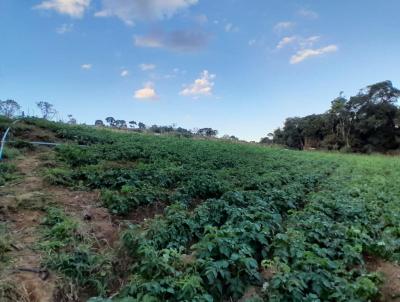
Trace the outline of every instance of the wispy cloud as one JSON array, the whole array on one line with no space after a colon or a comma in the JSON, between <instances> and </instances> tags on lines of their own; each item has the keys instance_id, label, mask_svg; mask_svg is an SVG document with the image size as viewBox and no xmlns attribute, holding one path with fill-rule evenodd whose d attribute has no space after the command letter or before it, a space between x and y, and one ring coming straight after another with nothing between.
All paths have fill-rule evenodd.
<instances>
[{"instance_id":1,"label":"wispy cloud","mask_svg":"<svg viewBox=\"0 0 400 302\"><path fill-rule=\"evenodd\" d=\"M281 39L278 43L276 47L277 49L281 49L290 44L295 43L293 42L297 41L297 37L295 36L287 36L289 37L285 37Z\"/></svg>"},{"instance_id":2,"label":"wispy cloud","mask_svg":"<svg viewBox=\"0 0 400 302\"><path fill-rule=\"evenodd\" d=\"M298 36L286 36L288 37L283 37L278 43L276 47L277 49L281 49L289 45L293 45L296 47L301 49L308 48L312 47L320 38L320 36L312 36L305 38Z\"/></svg>"},{"instance_id":3,"label":"wispy cloud","mask_svg":"<svg viewBox=\"0 0 400 302\"><path fill-rule=\"evenodd\" d=\"M62 25L56 28L56 32L59 34L64 34L72 31L74 26L73 24L62 24Z\"/></svg>"},{"instance_id":4,"label":"wispy cloud","mask_svg":"<svg viewBox=\"0 0 400 302\"><path fill-rule=\"evenodd\" d=\"M283 22L278 22L274 27L274 31L278 33L282 32L283 31L288 30L294 27L295 25L295 23L294 22L286 21L281 21Z\"/></svg>"},{"instance_id":5,"label":"wispy cloud","mask_svg":"<svg viewBox=\"0 0 400 302\"><path fill-rule=\"evenodd\" d=\"M200 75L198 79L197 79L191 84L185 87L180 93L180 95L187 96L199 97L200 96L207 96L212 95L214 84L214 80L216 76L217 75L211 74L206 70L204 70Z\"/></svg>"},{"instance_id":6,"label":"wispy cloud","mask_svg":"<svg viewBox=\"0 0 400 302\"><path fill-rule=\"evenodd\" d=\"M129 74L129 70L125 69L122 69L120 75L121 77L125 77L129 76L130 72Z\"/></svg>"},{"instance_id":7,"label":"wispy cloud","mask_svg":"<svg viewBox=\"0 0 400 302\"><path fill-rule=\"evenodd\" d=\"M102 0L101 10L95 13L95 16L100 17L116 17L123 21L126 25L134 25L136 21L147 20L159 20L169 18L176 14L176 13L193 5L197 4L198 0Z\"/></svg>"},{"instance_id":8,"label":"wispy cloud","mask_svg":"<svg viewBox=\"0 0 400 302\"><path fill-rule=\"evenodd\" d=\"M89 70L92 69L92 64L82 64L81 67L81 69L85 70Z\"/></svg>"},{"instance_id":9,"label":"wispy cloud","mask_svg":"<svg viewBox=\"0 0 400 302\"><path fill-rule=\"evenodd\" d=\"M233 24L231 23L227 23L224 28L226 32L230 32L233 28Z\"/></svg>"},{"instance_id":10,"label":"wispy cloud","mask_svg":"<svg viewBox=\"0 0 400 302\"><path fill-rule=\"evenodd\" d=\"M156 66L155 64L149 64L143 63L139 65L139 68L143 71L148 71L153 70L157 67Z\"/></svg>"},{"instance_id":11,"label":"wispy cloud","mask_svg":"<svg viewBox=\"0 0 400 302\"><path fill-rule=\"evenodd\" d=\"M307 37L295 36L287 36L282 38L278 43L276 47L277 50L280 50L288 46L291 46L290 49L296 51L290 58L289 62L292 64L297 64L307 59L338 51L338 46L334 44L322 47L315 47L315 44L320 41L321 37L317 35Z\"/></svg>"},{"instance_id":12,"label":"wispy cloud","mask_svg":"<svg viewBox=\"0 0 400 302\"><path fill-rule=\"evenodd\" d=\"M312 47L315 43L319 41L321 37L319 36L312 36L302 39L300 39L299 42L300 46L304 48L308 47Z\"/></svg>"},{"instance_id":13,"label":"wispy cloud","mask_svg":"<svg viewBox=\"0 0 400 302\"><path fill-rule=\"evenodd\" d=\"M34 5L34 9L47 10L53 10L61 14L69 15L70 17L77 18L81 18L84 14L85 10L89 8L91 0L46 0L48 1L43 1L39 4L35 6Z\"/></svg>"},{"instance_id":14,"label":"wispy cloud","mask_svg":"<svg viewBox=\"0 0 400 302\"><path fill-rule=\"evenodd\" d=\"M337 51L338 50L338 46L333 44L321 48L315 49L304 49L300 50L295 54L291 57L290 62L292 64L297 64L309 58L321 56L328 53L332 53Z\"/></svg>"},{"instance_id":15,"label":"wispy cloud","mask_svg":"<svg viewBox=\"0 0 400 302\"><path fill-rule=\"evenodd\" d=\"M151 82L147 82L144 86L143 88L136 90L134 94L134 98L141 100L154 100L158 98L158 96L154 87L154 84Z\"/></svg>"},{"instance_id":16,"label":"wispy cloud","mask_svg":"<svg viewBox=\"0 0 400 302\"><path fill-rule=\"evenodd\" d=\"M319 14L317 12L307 9L300 9L298 12L299 15L303 17L311 19L315 19L319 18Z\"/></svg>"},{"instance_id":17,"label":"wispy cloud","mask_svg":"<svg viewBox=\"0 0 400 302\"><path fill-rule=\"evenodd\" d=\"M224 30L227 32L237 32L239 31L239 27L234 25L233 23L226 23L224 27Z\"/></svg>"},{"instance_id":18,"label":"wispy cloud","mask_svg":"<svg viewBox=\"0 0 400 302\"><path fill-rule=\"evenodd\" d=\"M248 45L250 46L254 46L256 44L257 40L256 39L252 39L248 41Z\"/></svg>"},{"instance_id":19,"label":"wispy cloud","mask_svg":"<svg viewBox=\"0 0 400 302\"><path fill-rule=\"evenodd\" d=\"M136 35L134 38L134 42L136 46L141 47L156 48L160 48L164 47L163 40L161 36L157 35L153 35L149 34L151 35L146 35L144 36L140 35Z\"/></svg>"},{"instance_id":20,"label":"wispy cloud","mask_svg":"<svg viewBox=\"0 0 400 302\"><path fill-rule=\"evenodd\" d=\"M146 35L135 35L134 40L135 45L139 47L160 48L170 49L171 50L185 52L190 52L197 51L203 48L207 45L209 38L207 34L201 31L182 30L172 31L173 32L157 31L153 32Z\"/></svg>"}]
</instances>

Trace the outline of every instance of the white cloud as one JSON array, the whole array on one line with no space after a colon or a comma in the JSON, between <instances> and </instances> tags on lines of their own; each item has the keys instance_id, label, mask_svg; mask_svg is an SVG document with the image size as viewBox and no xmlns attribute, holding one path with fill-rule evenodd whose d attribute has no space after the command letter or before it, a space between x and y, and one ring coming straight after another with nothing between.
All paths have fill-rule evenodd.
<instances>
[{"instance_id":1,"label":"white cloud","mask_svg":"<svg viewBox=\"0 0 400 302\"><path fill-rule=\"evenodd\" d=\"M213 79L214 80L216 76L214 74L210 74L207 70L204 70L200 75L200 77L194 81L195 82L191 84L184 88L180 93L180 95L197 97L203 95L203 96L212 95L212 92L214 85Z\"/></svg>"},{"instance_id":2,"label":"white cloud","mask_svg":"<svg viewBox=\"0 0 400 302\"><path fill-rule=\"evenodd\" d=\"M252 39L248 41L248 45L250 46L254 46L256 43L257 42L256 39Z\"/></svg>"},{"instance_id":3,"label":"white cloud","mask_svg":"<svg viewBox=\"0 0 400 302\"><path fill-rule=\"evenodd\" d=\"M193 5L197 4L198 0L102 0L102 6L101 10L95 13L95 16L100 17L116 17L120 19L128 25L134 25L137 20L159 20L169 18L176 14L179 11L187 8Z\"/></svg>"},{"instance_id":4,"label":"white cloud","mask_svg":"<svg viewBox=\"0 0 400 302\"><path fill-rule=\"evenodd\" d=\"M201 31L181 30L166 32L162 30L158 30L145 35L135 35L134 40L135 45L139 47L156 48L163 48L176 51L185 52L192 52L197 51L205 47L209 40L209 35Z\"/></svg>"},{"instance_id":5,"label":"white cloud","mask_svg":"<svg viewBox=\"0 0 400 302\"><path fill-rule=\"evenodd\" d=\"M134 42L136 46L143 47L155 48L159 48L163 47L163 43L161 39L160 39L156 36L140 36L136 35L134 38Z\"/></svg>"},{"instance_id":6,"label":"white cloud","mask_svg":"<svg viewBox=\"0 0 400 302\"><path fill-rule=\"evenodd\" d=\"M123 69L120 74L121 77L125 77L129 76L129 70L125 69Z\"/></svg>"},{"instance_id":7,"label":"white cloud","mask_svg":"<svg viewBox=\"0 0 400 302\"><path fill-rule=\"evenodd\" d=\"M156 67L157 66L153 64L149 64L143 63L139 65L140 69L143 71L147 71L154 70Z\"/></svg>"},{"instance_id":8,"label":"white cloud","mask_svg":"<svg viewBox=\"0 0 400 302\"><path fill-rule=\"evenodd\" d=\"M233 28L233 24L231 23L227 23L225 26L225 30L226 32L230 32Z\"/></svg>"},{"instance_id":9,"label":"white cloud","mask_svg":"<svg viewBox=\"0 0 400 302\"><path fill-rule=\"evenodd\" d=\"M297 64L309 58L314 57L320 56L329 53L336 52L339 48L335 45L328 45L328 46L316 49L302 49L300 50L295 54L291 57L290 62L292 64Z\"/></svg>"},{"instance_id":10,"label":"white cloud","mask_svg":"<svg viewBox=\"0 0 400 302\"><path fill-rule=\"evenodd\" d=\"M237 32L239 31L239 27L234 25L235 24L230 23L226 23L224 27L224 30L227 32Z\"/></svg>"},{"instance_id":11,"label":"white cloud","mask_svg":"<svg viewBox=\"0 0 400 302\"><path fill-rule=\"evenodd\" d=\"M298 38L295 36L288 36L290 37L285 37L280 40L276 47L277 49L281 49L288 45L293 43L297 41Z\"/></svg>"},{"instance_id":12,"label":"white cloud","mask_svg":"<svg viewBox=\"0 0 400 302\"><path fill-rule=\"evenodd\" d=\"M312 47L315 43L315 42L319 41L321 37L319 36L311 36L307 38L300 38L299 41L299 45L303 48L308 48Z\"/></svg>"},{"instance_id":13,"label":"white cloud","mask_svg":"<svg viewBox=\"0 0 400 302\"><path fill-rule=\"evenodd\" d=\"M319 16L319 14L311 10L306 9L302 9L298 11L298 14L306 18L313 19L317 19Z\"/></svg>"},{"instance_id":14,"label":"white cloud","mask_svg":"<svg viewBox=\"0 0 400 302\"><path fill-rule=\"evenodd\" d=\"M71 32L73 30L73 26L75 25L71 24L62 24L60 27L56 28L56 32L59 34L64 34L68 32Z\"/></svg>"},{"instance_id":15,"label":"white cloud","mask_svg":"<svg viewBox=\"0 0 400 302\"><path fill-rule=\"evenodd\" d=\"M141 100L153 100L158 98L158 96L155 90L154 85L153 83L149 82L145 84L143 88L136 90L134 94L134 98Z\"/></svg>"},{"instance_id":16,"label":"white cloud","mask_svg":"<svg viewBox=\"0 0 400 302\"><path fill-rule=\"evenodd\" d=\"M59 13L68 15L75 18L81 18L86 10L90 5L91 0L48 0L42 2L38 5L33 7L36 9L49 10L54 10Z\"/></svg>"},{"instance_id":17,"label":"white cloud","mask_svg":"<svg viewBox=\"0 0 400 302\"><path fill-rule=\"evenodd\" d=\"M289 45L293 45L298 48L302 49L307 48L311 48L320 38L320 36L312 36L305 38L298 36L288 36L283 38L278 42L278 43L276 47L277 49L281 49Z\"/></svg>"},{"instance_id":18,"label":"white cloud","mask_svg":"<svg viewBox=\"0 0 400 302\"><path fill-rule=\"evenodd\" d=\"M173 71L174 75L175 74L185 75L187 71L185 70L183 70L178 68L174 68Z\"/></svg>"},{"instance_id":19,"label":"white cloud","mask_svg":"<svg viewBox=\"0 0 400 302\"><path fill-rule=\"evenodd\" d=\"M287 30L294 27L295 25L295 23L288 21L285 21L277 23L274 27L274 31L279 32L286 30Z\"/></svg>"},{"instance_id":20,"label":"white cloud","mask_svg":"<svg viewBox=\"0 0 400 302\"><path fill-rule=\"evenodd\" d=\"M277 44L276 49L280 50L289 45L293 47L290 48L295 50L295 53L291 56L290 61L291 64L297 64L309 58L314 57L320 56L329 53L336 52L339 48L334 44L319 48L315 48L314 45L319 41L321 37L316 35L314 36L306 37L306 38L299 36L288 36L281 39Z\"/></svg>"},{"instance_id":21,"label":"white cloud","mask_svg":"<svg viewBox=\"0 0 400 302\"><path fill-rule=\"evenodd\" d=\"M90 70L92 68L92 64L82 64L81 67L83 70Z\"/></svg>"}]
</instances>

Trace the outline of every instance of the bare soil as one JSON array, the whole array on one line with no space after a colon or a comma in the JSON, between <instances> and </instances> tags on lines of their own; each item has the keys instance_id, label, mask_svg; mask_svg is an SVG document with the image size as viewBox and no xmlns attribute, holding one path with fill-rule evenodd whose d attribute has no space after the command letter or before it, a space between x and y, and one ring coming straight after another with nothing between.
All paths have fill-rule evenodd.
<instances>
[{"instance_id":1,"label":"bare soil","mask_svg":"<svg viewBox=\"0 0 400 302\"><path fill-rule=\"evenodd\" d=\"M118 226L112 220L106 209L99 207L99 194L95 192L74 191L59 187L51 186L44 182L40 174L40 170L46 158L46 153L51 154L51 150L32 152L15 160L20 177L17 181L7 184L0 188L0 220L5 221L11 234L14 251L10 252L11 259L10 263L6 269L0 268L0 284L6 282L15 285L15 290L19 291L18 296L21 301L38 302L46 302L59 301L57 285L59 278L55 272L49 272L48 278L43 278L43 274L25 270L41 271L42 256L35 246L40 239L40 226L45 214L43 210L47 205L52 204L63 208L66 213L81 221L85 231L96 238L100 248L104 246L112 246L118 237Z\"/></svg>"},{"instance_id":2,"label":"bare soil","mask_svg":"<svg viewBox=\"0 0 400 302\"><path fill-rule=\"evenodd\" d=\"M137 208L132 211L131 212L127 217L128 221L134 223L139 224L144 222L148 219L152 219L153 218L157 215L162 215L164 212L164 210L167 206L167 204L163 202L155 202L148 205L145 205Z\"/></svg>"},{"instance_id":3,"label":"bare soil","mask_svg":"<svg viewBox=\"0 0 400 302\"><path fill-rule=\"evenodd\" d=\"M386 301L395 302L400 302L400 266L394 263L389 262L381 259L371 258L373 257L368 257L367 262L367 269L372 272L377 272L382 274L384 279L383 283L380 287L380 291L381 295L380 299L377 301L384 302L388 302Z\"/></svg>"}]
</instances>

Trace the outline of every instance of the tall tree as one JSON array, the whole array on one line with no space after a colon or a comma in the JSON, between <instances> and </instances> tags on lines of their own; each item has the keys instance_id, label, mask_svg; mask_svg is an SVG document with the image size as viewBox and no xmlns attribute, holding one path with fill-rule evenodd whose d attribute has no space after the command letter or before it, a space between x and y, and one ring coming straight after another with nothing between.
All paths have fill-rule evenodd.
<instances>
[{"instance_id":1,"label":"tall tree","mask_svg":"<svg viewBox=\"0 0 400 302\"><path fill-rule=\"evenodd\" d=\"M115 127L120 128L118 129L127 128L127 124L125 120L116 120L115 123Z\"/></svg>"},{"instance_id":2,"label":"tall tree","mask_svg":"<svg viewBox=\"0 0 400 302\"><path fill-rule=\"evenodd\" d=\"M341 93L339 97L333 100L330 108L325 114L311 115L301 118L296 117L286 119L283 129L277 129L274 133L274 142L288 146L292 148L303 149L304 146L309 146L322 147L330 149L336 149L345 148L349 150L365 152L374 151L383 151L392 150L400 147L400 110L398 106L398 101L400 97L400 90L394 87L390 81L384 81L366 87L360 90L358 94L347 99Z\"/></svg>"},{"instance_id":3,"label":"tall tree","mask_svg":"<svg viewBox=\"0 0 400 302\"><path fill-rule=\"evenodd\" d=\"M104 122L101 120L96 120L95 122L95 126L98 127L104 127Z\"/></svg>"},{"instance_id":4,"label":"tall tree","mask_svg":"<svg viewBox=\"0 0 400 302\"><path fill-rule=\"evenodd\" d=\"M9 100L11 99L4 101L0 101L0 114L10 118L16 115L19 111L21 107L15 100Z\"/></svg>"},{"instance_id":5,"label":"tall tree","mask_svg":"<svg viewBox=\"0 0 400 302\"><path fill-rule=\"evenodd\" d=\"M108 117L105 119L107 123L108 123L110 127L115 127L115 124L116 120L112 117Z\"/></svg>"},{"instance_id":6,"label":"tall tree","mask_svg":"<svg viewBox=\"0 0 400 302\"><path fill-rule=\"evenodd\" d=\"M55 110L54 105L48 102L44 101L41 101L36 103L37 106L40 110L44 119L51 119L56 115L57 111Z\"/></svg>"},{"instance_id":7,"label":"tall tree","mask_svg":"<svg viewBox=\"0 0 400 302\"><path fill-rule=\"evenodd\" d=\"M215 137L218 133L218 131L211 128L202 128L197 131L197 135L202 136L211 137Z\"/></svg>"},{"instance_id":8,"label":"tall tree","mask_svg":"<svg viewBox=\"0 0 400 302\"><path fill-rule=\"evenodd\" d=\"M68 119L68 124L72 125L76 125L77 124L77 120L74 118L72 114L70 114L68 115L69 121Z\"/></svg>"},{"instance_id":9,"label":"tall tree","mask_svg":"<svg viewBox=\"0 0 400 302\"><path fill-rule=\"evenodd\" d=\"M396 126L396 122L399 108L396 105L397 101L400 96L400 90L394 87L390 81L385 81L368 86L360 91L356 96L350 98L348 102L348 107L354 120L353 131L354 138L352 144L354 148L364 151L383 151L396 148L398 147L397 139L399 132Z\"/></svg>"},{"instance_id":10,"label":"tall tree","mask_svg":"<svg viewBox=\"0 0 400 302\"><path fill-rule=\"evenodd\" d=\"M137 125L137 122L135 121L129 121L130 128L135 128L135 125Z\"/></svg>"}]
</instances>

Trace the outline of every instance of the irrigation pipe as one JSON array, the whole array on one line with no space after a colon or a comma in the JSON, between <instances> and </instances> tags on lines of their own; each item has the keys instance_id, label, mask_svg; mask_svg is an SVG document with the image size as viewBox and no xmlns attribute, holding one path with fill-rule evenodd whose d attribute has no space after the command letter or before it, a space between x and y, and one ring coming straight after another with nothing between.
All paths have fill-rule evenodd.
<instances>
[{"instance_id":1,"label":"irrigation pipe","mask_svg":"<svg viewBox=\"0 0 400 302\"><path fill-rule=\"evenodd\" d=\"M5 146L7 136L10 130L11 126L9 126L6 130L3 136L1 141L0 152L0 161L2 160L3 154L4 144ZM20 120L16 120L12 122L11 125L13 125L19 121Z\"/></svg>"},{"instance_id":2,"label":"irrigation pipe","mask_svg":"<svg viewBox=\"0 0 400 302\"><path fill-rule=\"evenodd\" d=\"M9 132L11 128L11 126L7 128L3 136L1 141L0 152L0 161L2 161L3 157L3 153L4 147L6 143L6 139ZM28 143L34 145L40 145L44 146L55 147L60 145L64 145L61 143L43 142L32 141L34 142L25 141L23 142ZM83 147L87 147L87 145L78 145L76 146ZM12 125L19 121L18 119L11 124ZM7 141L10 143L11 143L16 141Z\"/></svg>"}]
</instances>

